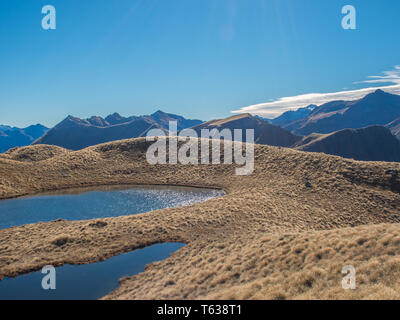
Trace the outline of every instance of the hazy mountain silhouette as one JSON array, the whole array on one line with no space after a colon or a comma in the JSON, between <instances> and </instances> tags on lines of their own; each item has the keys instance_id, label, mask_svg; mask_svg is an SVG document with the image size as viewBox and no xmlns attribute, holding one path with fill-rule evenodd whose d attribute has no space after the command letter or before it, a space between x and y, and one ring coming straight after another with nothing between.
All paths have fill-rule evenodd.
<instances>
[{"instance_id":1,"label":"hazy mountain silhouette","mask_svg":"<svg viewBox=\"0 0 400 320\"><path fill-rule=\"evenodd\" d=\"M18 130L18 128L5 125L0 125L0 131L7 131Z\"/></svg>"},{"instance_id":2,"label":"hazy mountain silhouette","mask_svg":"<svg viewBox=\"0 0 400 320\"><path fill-rule=\"evenodd\" d=\"M147 132L152 129L160 129L167 133L169 121L177 121L179 130L195 124L203 123L199 120L188 120L180 116L165 113L161 111L159 111L149 116L140 116L124 117L116 113L108 116L104 119L100 117L95 116L88 119L82 119L71 116L69 116L32 144L44 144L55 145L72 150L79 150L89 146L111 141L146 136Z\"/></svg>"},{"instance_id":3,"label":"hazy mountain silhouette","mask_svg":"<svg viewBox=\"0 0 400 320\"><path fill-rule=\"evenodd\" d=\"M20 147L30 145L34 141L44 134L47 130L49 129L39 124L34 125L24 128L19 128L2 125L0 127L0 153L4 152L12 148L16 147Z\"/></svg>"},{"instance_id":4,"label":"hazy mountain silhouette","mask_svg":"<svg viewBox=\"0 0 400 320\"><path fill-rule=\"evenodd\" d=\"M313 133L329 133L348 128L356 129L374 125L385 125L394 120L400 117L400 96L387 93L381 90L377 90L361 99L354 101L335 101L327 103L316 108L306 118L296 121L284 126L284 128L297 134L306 135Z\"/></svg>"}]
</instances>

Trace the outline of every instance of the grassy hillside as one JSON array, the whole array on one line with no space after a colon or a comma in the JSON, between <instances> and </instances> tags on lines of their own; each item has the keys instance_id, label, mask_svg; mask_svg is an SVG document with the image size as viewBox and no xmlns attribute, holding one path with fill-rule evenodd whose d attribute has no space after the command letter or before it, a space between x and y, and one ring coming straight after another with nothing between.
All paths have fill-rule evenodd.
<instances>
[{"instance_id":1,"label":"grassy hillside","mask_svg":"<svg viewBox=\"0 0 400 320\"><path fill-rule=\"evenodd\" d=\"M180 241L188 244L166 260L151 264L143 273L124 279L118 289L105 298L115 299L262 298L290 299L303 298L399 298L400 290L398 282L400 259L400 164L380 162L360 162L317 153L308 153L283 148L255 145L255 173L250 176L234 176L235 165L148 165L145 153L149 144L142 138L103 144L76 151L25 148L0 157L0 198L7 198L44 191L74 187L113 184L142 184L185 185L223 188L226 192L225 196L187 207L160 210L139 215L102 219L102 224L91 221L69 221L61 220L0 230L0 276L12 276L38 269L47 264L57 265L95 262L151 244L170 241ZM341 288L342 266L353 264L357 271L357 290L346 291Z\"/></svg>"}]
</instances>

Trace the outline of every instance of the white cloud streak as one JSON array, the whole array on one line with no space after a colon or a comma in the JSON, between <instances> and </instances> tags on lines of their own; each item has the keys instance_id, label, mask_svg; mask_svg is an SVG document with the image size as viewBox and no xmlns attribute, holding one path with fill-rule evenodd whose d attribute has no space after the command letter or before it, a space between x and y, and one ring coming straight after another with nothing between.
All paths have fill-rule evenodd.
<instances>
[{"instance_id":1,"label":"white cloud streak","mask_svg":"<svg viewBox=\"0 0 400 320\"><path fill-rule=\"evenodd\" d=\"M400 94L400 65L396 65L392 71L385 71L379 76L369 76L367 80L355 83L371 84L386 83L391 85L376 87L370 87L361 89L344 91L329 93L313 93L287 97L283 97L273 101L249 106L243 107L237 110L232 111L232 113L249 113L262 116L268 118L273 118L278 116L284 112L291 110L295 110L312 104L317 105L321 105L328 102L336 100L346 100L348 101L361 99L366 95L380 89L384 90L386 92L396 94Z\"/></svg>"},{"instance_id":2,"label":"white cloud streak","mask_svg":"<svg viewBox=\"0 0 400 320\"><path fill-rule=\"evenodd\" d=\"M382 72L383 76L369 76L368 79L370 80L367 80L359 82L355 82L356 84L363 83L387 83L400 84L400 65L394 66L394 70Z\"/></svg>"}]
</instances>

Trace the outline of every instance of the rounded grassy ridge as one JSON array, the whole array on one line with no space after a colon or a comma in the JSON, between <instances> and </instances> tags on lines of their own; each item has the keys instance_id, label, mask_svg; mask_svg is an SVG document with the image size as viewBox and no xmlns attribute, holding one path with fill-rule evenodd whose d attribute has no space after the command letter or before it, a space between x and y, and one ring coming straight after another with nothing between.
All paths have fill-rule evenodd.
<instances>
[{"instance_id":1,"label":"rounded grassy ridge","mask_svg":"<svg viewBox=\"0 0 400 320\"><path fill-rule=\"evenodd\" d=\"M6 156L0 157L0 195L2 199L48 191L75 187L120 184L174 185L221 188L227 192L225 196L186 207L159 210L139 215L81 221L60 220L0 230L0 277L16 275L39 269L44 265L81 264L103 260L115 255L160 242L176 241L188 243L166 260L149 265L143 273L122 280L118 289L104 299L271 299L322 298L334 299L349 298L400 298L399 276L400 268L400 177L393 172L400 172L400 164L377 162L360 162L327 155L259 145L255 145L255 170L251 176L235 176L235 165L149 165L146 160L146 150L150 143L140 138L107 143L78 151L45 151L52 156L39 161L18 161ZM346 265L353 265L357 272L357 290L343 290L341 284L341 270ZM29 155L35 160L41 157Z\"/></svg>"},{"instance_id":2,"label":"rounded grassy ridge","mask_svg":"<svg viewBox=\"0 0 400 320\"><path fill-rule=\"evenodd\" d=\"M36 145L34 146L23 147L17 148L19 147L13 148L2 154L0 156L4 158L24 162L33 162L45 160L68 152L66 149L59 147L55 146L43 145Z\"/></svg>"}]
</instances>

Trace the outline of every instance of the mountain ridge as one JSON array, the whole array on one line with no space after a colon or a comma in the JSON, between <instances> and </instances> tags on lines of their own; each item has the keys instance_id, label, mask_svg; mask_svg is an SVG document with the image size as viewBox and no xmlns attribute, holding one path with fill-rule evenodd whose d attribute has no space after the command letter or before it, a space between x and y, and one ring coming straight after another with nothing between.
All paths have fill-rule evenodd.
<instances>
[{"instance_id":1,"label":"mountain ridge","mask_svg":"<svg viewBox=\"0 0 400 320\"><path fill-rule=\"evenodd\" d=\"M145 136L150 129L158 129L167 132L169 121L177 121L179 130L195 124L203 123L201 120L186 119L181 116L166 113L159 110L151 115L124 117L118 113L114 113L104 118L97 116L93 116L86 119L81 119L70 115L33 143L34 145L39 144L46 144L59 146L71 150L79 150L89 146L112 141Z\"/></svg>"},{"instance_id":2,"label":"mountain ridge","mask_svg":"<svg viewBox=\"0 0 400 320\"><path fill-rule=\"evenodd\" d=\"M297 109L298 110L290 110L285 112L279 116L273 119L269 120L272 124L277 125L283 127L289 124L298 120L304 119L306 117L318 107L318 106L310 104L309 106Z\"/></svg>"},{"instance_id":3,"label":"mountain ridge","mask_svg":"<svg viewBox=\"0 0 400 320\"><path fill-rule=\"evenodd\" d=\"M305 137L291 148L298 150L312 152L322 152L327 154L340 156L344 158L350 158L355 160L372 161L400 162L400 141L393 136L389 129L383 126L370 126L365 128L355 129L345 129L327 134L318 134L314 133Z\"/></svg>"},{"instance_id":4,"label":"mountain ridge","mask_svg":"<svg viewBox=\"0 0 400 320\"><path fill-rule=\"evenodd\" d=\"M314 109L307 117L284 126L284 128L298 135L307 135L313 133L329 133L344 129L356 129L374 125L385 125L400 117L400 96L388 93L379 89L374 92L367 95L361 99L353 101L332 101L324 104Z\"/></svg>"}]
</instances>

